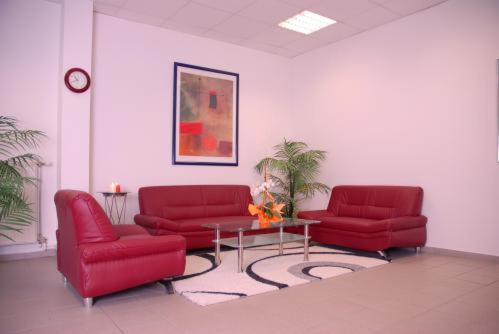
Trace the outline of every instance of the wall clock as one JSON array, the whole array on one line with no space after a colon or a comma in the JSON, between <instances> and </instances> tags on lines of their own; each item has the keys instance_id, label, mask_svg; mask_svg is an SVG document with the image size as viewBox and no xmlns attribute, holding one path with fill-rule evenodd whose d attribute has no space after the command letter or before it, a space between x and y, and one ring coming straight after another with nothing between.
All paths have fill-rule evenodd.
<instances>
[{"instance_id":1,"label":"wall clock","mask_svg":"<svg viewBox=\"0 0 499 334\"><path fill-rule=\"evenodd\" d=\"M70 68L66 73L64 77L64 82L68 89L76 93L82 93L86 91L90 86L90 82L91 82L89 74L84 70L80 68Z\"/></svg>"}]
</instances>

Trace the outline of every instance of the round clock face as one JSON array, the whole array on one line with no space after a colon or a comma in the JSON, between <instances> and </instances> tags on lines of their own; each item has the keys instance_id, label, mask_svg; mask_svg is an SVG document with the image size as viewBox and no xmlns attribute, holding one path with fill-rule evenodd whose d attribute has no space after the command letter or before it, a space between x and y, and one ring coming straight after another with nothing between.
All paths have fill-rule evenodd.
<instances>
[{"instance_id":1,"label":"round clock face","mask_svg":"<svg viewBox=\"0 0 499 334\"><path fill-rule=\"evenodd\" d=\"M68 88L72 91L77 93L81 93L87 90L90 86L90 77L86 71L82 69L78 68L72 68L66 72L65 78L65 83Z\"/></svg>"},{"instance_id":2,"label":"round clock face","mask_svg":"<svg viewBox=\"0 0 499 334\"><path fill-rule=\"evenodd\" d=\"M77 89L81 89L87 85L87 79L85 75L81 72L80 72L77 71L70 74L69 79L71 86Z\"/></svg>"}]
</instances>

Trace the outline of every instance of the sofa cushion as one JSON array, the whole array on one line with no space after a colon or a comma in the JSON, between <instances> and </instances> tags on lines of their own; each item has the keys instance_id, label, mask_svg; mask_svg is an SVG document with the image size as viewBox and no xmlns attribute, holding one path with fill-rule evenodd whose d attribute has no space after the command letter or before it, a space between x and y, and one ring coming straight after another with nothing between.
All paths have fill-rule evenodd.
<instances>
[{"instance_id":1,"label":"sofa cushion","mask_svg":"<svg viewBox=\"0 0 499 334\"><path fill-rule=\"evenodd\" d=\"M239 204L236 203L232 204L227 204L211 205L207 205L205 209L205 217L209 217L232 216L238 216L242 214L241 205Z\"/></svg>"},{"instance_id":2,"label":"sofa cushion","mask_svg":"<svg viewBox=\"0 0 499 334\"><path fill-rule=\"evenodd\" d=\"M174 220L179 219L186 219L204 217L205 215L205 206L187 205L183 206L164 206L163 211L162 217L166 219Z\"/></svg>"},{"instance_id":3,"label":"sofa cushion","mask_svg":"<svg viewBox=\"0 0 499 334\"><path fill-rule=\"evenodd\" d=\"M139 189L139 198L140 214L162 217L164 213L165 206L182 208L196 206L204 206L204 200L202 194L198 186L155 186L151 187L143 187Z\"/></svg>"},{"instance_id":4,"label":"sofa cushion","mask_svg":"<svg viewBox=\"0 0 499 334\"><path fill-rule=\"evenodd\" d=\"M374 219L386 219L394 217L395 209L391 207L380 207L368 205L356 205L340 204L338 210L338 216L345 217L352 217Z\"/></svg>"},{"instance_id":5,"label":"sofa cushion","mask_svg":"<svg viewBox=\"0 0 499 334\"><path fill-rule=\"evenodd\" d=\"M395 217L395 214L396 210L394 207L390 207L372 206L368 205L370 206L365 206L364 210L364 216L365 218L374 219L381 219L379 220Z\"/></svg>"},{"instance_id":6,"label":"sofa cushion","mask_svg":"<svg viewBox=\"0 0 499 334\"><path fill-rule=\"evenodd\" d=\"M365 207L361 205L344 204L340 204L338 208L338 210L337 215L343 217L355 217L359 218L363 217L362 210Z\"/></svg>"},{"instance_id":7,"label":"sofa cushion","mask_svg":"<svg viewBox=\"0 0 499 334\"><path fill-rule=\"evenodd\" d=\"M112 227L115 232L118 236L120 238L127 236L140 236L142 237L147 236L150 234L144 228L138 225L132 224L120 224L116 225L112 225Z\"/></svg>"},{"instance_id":8,"label":"sofa cushion","mask_svg":"<svg viewBox=\"0 0 499 334\"><path fill-rule=\"evenodd\" d=\"M302 219L319 220L320 220L325 217L330 217L334 215L329 211L325 210L311 210L309 211L302 211L298 212L297 217Z\"/></svg>"},{"instance_id":9,"label":"sofa cushion","mask_svg":"<svg viewBox=\"0 0 499 334\"><path fill-rule=\"evenodd\" d=\"M385 219L403 216L416 216L420 215L423 195L423 191L420 187L400 186L336 186L333 189L327 210L331 212L334 216L353 217L371 219Z\"/></svg>"},{"instance_id":10,"label":"sofa cushion","mask_svg":"<svg viewBox=\"0 0 499 334\"><path fill-rule=\"evenodd\" d=\"M383 220L378 220L362 218L342 217L323 217L319 226L321 227L340 230L356 232L365 233L369 233L385 231L389 230L390 226L388 222Z\"/></svg>"},{"instance_id":11,"label":"sofa cushion","mask_svg":"<svg viewBox=\"0 0 499 334\"><path fill-rule=\"evenodd\" d=\"M247 208L252 201L249 187L241 185L183 185L181 186L165 186L145 187L139 188L139 197L140 213L143 215L155 216L173 220L207 217L236 215L240 216L249 215Z\"/></svg>"},{"instance_id":12,"label":"sofa cushion","mask_svg":"<svg viewBox=\"0 0 499 334\"><path fill-rule=\"evenodd\" d=\"M205 205L210 205L231 204L238 203L242 201L241 194L246 195L244 192L244 187L219 185L220 186L213 185L209 186L204 186L200 187L204 200Z\"/></svg>"},{"instance_id":13,"label":"sofa cushion","mask_svg":"<svg viewBox=\"0 0 499 334\"><path fill-rule=\"evenodd\" d=\"M188 219L209 217L232 216L237 216L241 214L241 204L221 204L217 205L195 206L164 206L162 218L173 220L184 219Z\"/></svg>"},{"instance_id":14,"label":"sofa cushion","mask_svg":"<svg viewBox=\"0 0 499 334\"><path fill-rule=\"evenodd\" d=\"M426 226L427 221L427 217L423 216L408 216L404 217L401 217L393 218L386 221L390 224L390 227L392 231L397 231L417 228Z\"/></svg>"}]
</instances>

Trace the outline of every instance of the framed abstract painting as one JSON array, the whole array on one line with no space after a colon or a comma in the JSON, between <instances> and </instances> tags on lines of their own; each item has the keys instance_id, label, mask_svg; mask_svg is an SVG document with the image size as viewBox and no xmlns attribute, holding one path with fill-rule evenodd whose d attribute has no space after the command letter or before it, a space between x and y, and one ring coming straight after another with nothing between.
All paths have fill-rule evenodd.
<instances>
[{"instance_id":1,"label":"framed abstract painting","mask_svg":"<svg viewBox=\"0 0 499 334\"><path fill-rule=\"evenodd\" d=\"M174 70L173 125L173 164L194 165L215 165L238 166L238 105L239 75L235 73L191 65L175 62Z\"/></svg>"}]
</instances>

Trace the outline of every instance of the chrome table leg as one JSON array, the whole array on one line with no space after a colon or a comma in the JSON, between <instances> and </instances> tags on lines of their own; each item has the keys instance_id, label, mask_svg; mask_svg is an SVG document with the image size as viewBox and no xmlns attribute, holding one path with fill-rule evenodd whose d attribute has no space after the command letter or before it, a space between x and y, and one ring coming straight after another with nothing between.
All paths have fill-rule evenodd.
<instances>
[{"instance_id":1,"label":"chrome table leg","mask_svg":"<svg viewBox=\"0 0 499 334\"><path fill-rule=\"evenodd\" d=\"M309 226L310 225L306 224L304 226L304 261L309 261Z\"/></svg>"},{"instance_id":2,"label":"chrome table leg","mask_svg":"<svg viewBox=\"0 0 499 334\"><path fill-rule=\"evenodd\" d=\"M279 230L279 234L280 238L279 243L279 255L283 255L283 227L281 226Z\"/></svg>"},{"instance_id":3,"label":"chrome table leg","mask_svg":"<svg viewBox=\"0 0 499 334\"><path fill-rule=\"evenodd\" d=\"M215 247L215 263L217 266L220 265L221 261L220 256L220 229L217 227L215 230L215 241L214 239Z\"/></svg>"},{"instance_id":4,"label":"chrome table leg","mask_svg":"<svg viewBox=\"0 0 499 334\"><path fill-rule=\"evenodd\" d=\"M238 265L237 272L240 273L244 271L243 264L243 231L239 231L238 234Z\"/></svg>"}]
</instances>

